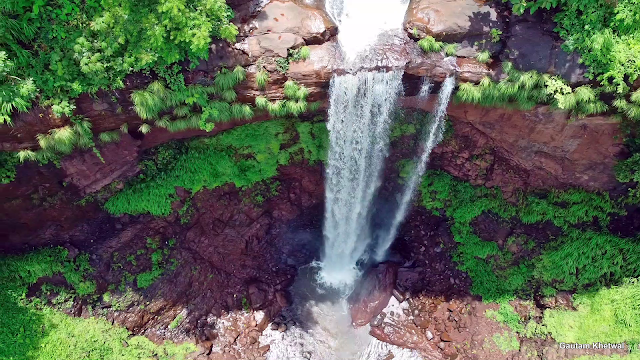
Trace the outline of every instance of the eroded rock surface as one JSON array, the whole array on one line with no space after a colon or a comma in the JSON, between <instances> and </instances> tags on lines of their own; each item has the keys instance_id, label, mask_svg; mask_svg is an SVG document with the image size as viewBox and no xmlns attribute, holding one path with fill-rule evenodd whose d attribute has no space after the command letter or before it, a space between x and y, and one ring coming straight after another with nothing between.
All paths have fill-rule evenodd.
<instances>
[{"instance_id":1,"label":"eroded rock surface","mask_svg":"<svg viewBox=\"0 0 640 360\"><path fill-rule=\"evenodd\" d=\"M515 167L526 171L524 178L505 169L505 176L482 181L481 185L494 186L525 184L532 187L569 186L578 186L593 190L609 190L617 185L612 169L617 159L624 151L617 123L613 118L596 116L579 120L571 121L565 112L551 110L548 106L539 106L530 111L522 111L497 108L488 108L465 104L449 104L448 113L453 122L462 122L468 125L455 125L460 135L471 137L479 146L497 150L498 155L510 160ZM458 175L464 167L474 166L471 158L475 155L461 151L453 142L447 147L446 143L436 148L435 153L450 153L453 157L441 163L444 169ZM429 110L433 107L433 97L426 102L415 99L406 99L403 105ZM492 171L491 161L479 167L484 167L484 176ZM517 177L521 177L522 181L512 181Z\"/></svg>"},{"instance_id":2,"label":"eroded rock surface","mask_svg":"<svg viewBox=\"0 0 640 360\"><path fill-rule=\"evenodd\" d=\"M66 157L62 161L62 168L66 174L65 181L73 184L79 188L82 194L92 193L117 180L126 179L133 176L139 172L138 161L139 147L138 149L139 142L126 134L118 143L110 143L99 148L99 155L91 151L76 152Z\"/></svg>"}]
</instances>

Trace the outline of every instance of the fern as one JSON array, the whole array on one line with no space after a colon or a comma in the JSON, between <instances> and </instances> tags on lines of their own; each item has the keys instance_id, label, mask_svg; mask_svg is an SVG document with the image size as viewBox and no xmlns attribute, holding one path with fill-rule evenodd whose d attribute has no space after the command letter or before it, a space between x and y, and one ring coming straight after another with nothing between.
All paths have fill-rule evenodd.
<instances>
[{"instance_id":1,"label":"fern","mask_svg":"<svg viewBox=\"0 0 640 360\"><path fill-rule=\"evenodd\" d=\"M103 132L98 135L99 140L103 143L107 143L118 142L120 139L120 132L118 131L106 131L108 132Z\"/></svg>"},{"instance_id":2,"label":"fern","mask_svg":"<svg viewBox=\"0 0 640 360\"><path fill-rule=\"evenodd\" d=\"M476 60L481 63L487 63L491 59L491 55L489 51L487 50L483 50L476 55Z\"/></svg>"},{"instance_id":3,"label":"fern","mask_svg":"<svg viewBox=\"0 0 640 360\"><path fill-rule=\"evenodd\" d=\"M284 93L285 97L292 99L296 99L296 97L300 88L295 81L291 80L288 80L284 85Z\"/></svg>"},{"instance_id":4,"label":"fern","mask_svg":"<svg viewBox=\"0 0 640 360\"><path fill-rule=\"evenodd\" d=\"M139 131L143 134L146 134L150 132L151 130L151 126L149 124L145 123L144 123L139 126L138 131Z\"/></svg>"},{"instance_id":5,"label":"fern","mask_svg":"<svg viewBox=\"0 0 640 360\"><path fill-rule=\"evenodd\" d=\"M444 53L448 56L455 56L457 52L458 48L458 44L453 43L451 44L446 44L444 47Z\"/></svg>"},{"instance_id":6,"label":"fern","mask_svg":"<svg viewBox=\"0 0 640 360\"><path fill-rule=\"evenodd\" d=\"M261 89L265 89L267 84L269 80L269 74L266 70L262 69L256 74L255 82L256 80L256 85Z\"/></svg>"},{"instance_id":7,"label":"fern","mask_svg":"<svg viewBox=\"0 0 640 360\"><path fill-rule=\"evenodd\" d=\"M224 90L221 94L222 99L227 102L233 102L237 99L237 95L235 91L232 89L226 89L228 90Z\"/></svg>"},{"instance_id":8,"label":"fern","mask_svg":"<svg viewBox=\"0 0 640 360\"><path fill-rule=\"evenodd\" d=\"M430 36L428 36L418 41L418 45L423 51L427 53L432 52L438 52L442 50L444 46L444 43L437 41L434 37Z\"/></svg>"},{"instance_id":9,"label":"fern","mask_svg":"<svg viewBox=\"0 0 640 360\"><path fill-rule=\"evenodd\" d=\"M255 104L258 109L268 109L268 108L270 104L267 98L266 98L262 96L259 96L255 98Z\"/></svg>"}]
</instances>

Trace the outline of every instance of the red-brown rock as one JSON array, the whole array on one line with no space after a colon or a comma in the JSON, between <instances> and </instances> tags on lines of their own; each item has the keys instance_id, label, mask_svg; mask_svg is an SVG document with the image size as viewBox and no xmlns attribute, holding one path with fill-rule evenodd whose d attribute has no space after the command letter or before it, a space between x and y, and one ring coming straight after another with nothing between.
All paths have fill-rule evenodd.
<instances>
[{"instance_id":1,"label":"red-brown rock","mask_svg":"<svg viewBox=\"0 0 640 360\"><path fill-rule=\"evenodd\" d=\"M375 316L379 315L386 306L391 298L397 276L397 265L390 263L382 263L367 272L350 297L349 300L351 316L353 325L358 327L368 324Z\"/></svg>"}]
</instances>

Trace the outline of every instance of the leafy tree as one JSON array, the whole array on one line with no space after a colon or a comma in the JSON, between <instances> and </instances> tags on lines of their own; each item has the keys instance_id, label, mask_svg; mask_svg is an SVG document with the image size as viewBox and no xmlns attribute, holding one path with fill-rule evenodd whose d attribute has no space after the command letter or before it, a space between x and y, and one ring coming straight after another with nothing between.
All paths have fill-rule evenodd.
<instances>
[{"instance_id":1,"label":"leafy tree","mask_svg":"<svg viewBox=\"0 0 640 360\"><path fill-rule=\"evenodd\" d=\"M125 75L139 70L155 70L159 76L167 80L172 88L179 88L183 81L178 68L172 65L187 59L194 61L208 56L208 45L212 37L233 41L237 33L236 27L229 22L234 14L223 0L102 0L11 0L0 3L0 46L6 53L6 59L12 59L15 66L1 73L0 86L3 86L2 106L8 109L14 94L20 94L24 102L16 101L14 107L18 110L27 107L24 103L34 98L36 86L42 95L41 104L54 106L55 113L69 115L73 108L71 100L84 92L94 93L100 89L122 88ZM33 84L27 87L17 80L33 78ZM11 82L7 80L7 71L11 71ZM4 111L1 122L8 122ZM17 89L6 90L7 83Z\"/></svg>"}]
</instances>

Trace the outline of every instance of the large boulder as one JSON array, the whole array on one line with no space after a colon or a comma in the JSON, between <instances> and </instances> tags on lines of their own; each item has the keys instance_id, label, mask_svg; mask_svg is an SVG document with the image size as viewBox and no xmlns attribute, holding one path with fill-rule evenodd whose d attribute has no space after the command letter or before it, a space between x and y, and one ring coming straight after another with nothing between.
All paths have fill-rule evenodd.
<instances>
[{"instance_id":1,"label":"large boulder","mask_svg":"<svg viewBox=\"0 0 640 360\"><path fill-rule=\"evenodd\" d=\"M580 58L578 54L574 53L569 54L562 50L561 43L557 41L552 34L547 32L541 24L536 22L521 22L511 28L511 36L507 39L506 48L501 57L503 61L511 61L516 69L524 71L534 70L543 73L557 74L561 76L571 83L582 83L587 80L584 75L587 69L584 65L580 63Z\"/></svg>"},{"instance_id":2,"label":"large boulder","mask_svg":"<svg viewBox=\"0 0 640 360\"><path fill-rule=\"evenodd\" d=\"M295 34L303 38L307 44L316 44L324 42L337 33L337 25L322 11L307 7L303 7L291 2L271 2L259 13L255 20L255 28L251 35L261 35L275 33L288 33Z\"/></svg>"},{"instance_id":3,"label":"large boulder","mask_svg":"<svg viewBox=\"0 0 640 360\"><path fill-rule=\"evenodd\" d=\"M297 48L304 45L304 40L298 35L290 33L272 33L268 34L253 36L248 38L243 42L235 46L240 49L246 51L249 56L254 58L263 56L276 57L287 57L289 49Z\"/></svg>"},{"instance_id":4,"label":"large boulder","mask_svg":"<svg viewBox=\"0 0 640 360\"><path fill-rule=\"evenodd\" d=\"M411 0L405 17L404 28L409 33L421 37L432 36L439 40L456 42L460 42L469 37L487 35L493 27L502 30L503 26L495 10L491 7L474 0Z\"/></svg>"},{"instance_id":5,"label":"large boulder","mask_svg":"<svg viewBox=\"0 0 640 360\"><path fill-rule=\"evenodd\" d=\"M350 309L353 325L358 327L368 324L371 320L382 312L389 302L394 288L397 276L397 265L390 263L382 263L367 272L358 286L349 298Z\"/></svg>"}]
</instances>

